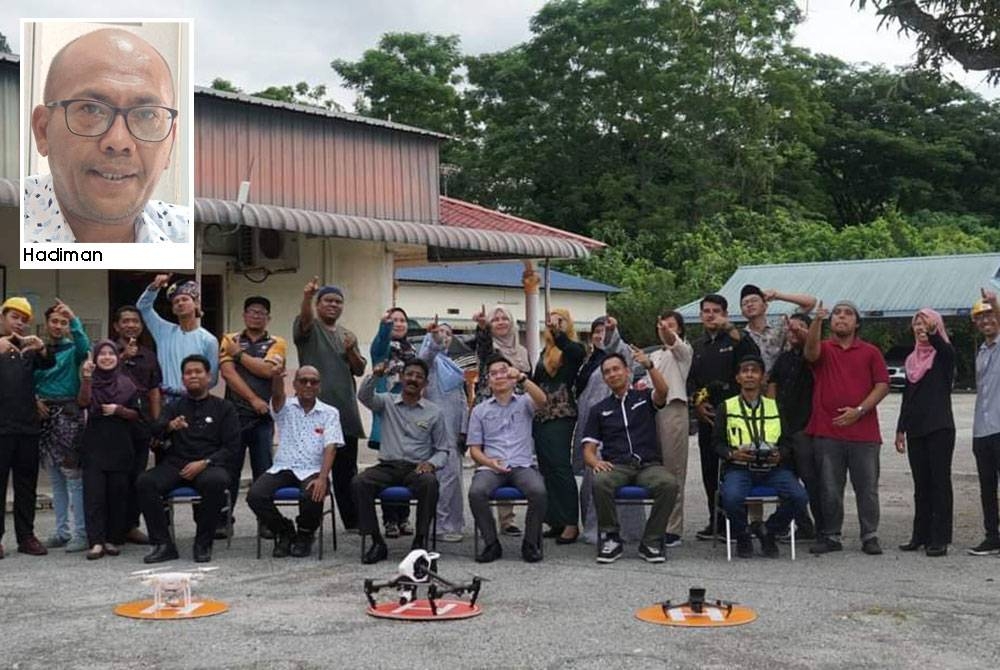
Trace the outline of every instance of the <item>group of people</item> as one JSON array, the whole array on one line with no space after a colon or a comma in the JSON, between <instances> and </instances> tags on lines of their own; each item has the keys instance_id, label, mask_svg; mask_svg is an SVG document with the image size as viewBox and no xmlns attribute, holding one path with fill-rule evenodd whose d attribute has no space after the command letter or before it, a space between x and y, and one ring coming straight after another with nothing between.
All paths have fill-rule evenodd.
<instances>
[{"instance_id":1,"label":"group of people","mask_svg":"<svg viewBox=\"0 0 1000 670\"><path fill-rule=\"evenodd\" d=\"M828 310L811 296L743 286L740 307L747 327L732 326L725 297L710 293L699 302L703 335L688 343L682 314L664 310L655 323L661 346L649 354L625 343L613 316L593 321L587 345L578 340L570 313L554 308L547 317L542 354L533 368L511 312L501 306L475 314L476 332L466 342L436 316L418 345L409 340L409 316L398 306L385 311L366 359L353 332L342 326L345 292L314 279L307 284L291 331L300 367L286 371L287 341L269 331L271 302L263 295L243 302L243 329L217 338L201 326L200 286L191 280L172 284L166 291L176 323L160 317L152 307L170 275L157 275L134 304L120 307L112 318L113 337L92 344L70 306L58 300L44 312L45 339L28 334L34 311L28 300L15 296L2 304L0 344L0 492L13 473L16 550L36 556L60 546L94 560L119 554L124 542L150 543L147 564L179 558L163 499L181 485L196 489L194 561L211 561L213 541L231 533L246 453L253 478L245 497L262 535L274 539L273 557L310 556L327 497L335 500L343 526L371 540L362 562L375 563L388 557L387 539L411 535L413 548L427 548L435 528L441 541L463 541L465 527L462 464L466 453L477 466L466 498L483 542L477 562L501 559L500 534L522 537L521 559L541 562L546 537L565 545L583 538L598 545L598 563L615 562L633 540L642 560L662 563L668 549L682 544L689 435L696 432L709 522L695 537L713 540L730 522L740 558L755 556L755 535L764 556L775 557L792 521L815 555L842 550L843 492L849 474L857 501L862 552L878 555L880 432L876 407L890 390L887 369L879 349L860 338L861 312L846 299ZM906 361L906 378L894 447L908 454L914 480L914 520L912 535L899 549L943 556L952 540L951 460L956 436L950 397L956 357L940 314L923 308L912 319L915 348ZM974 448L981 484L985 539L970 554L1000 553L996 482L1000 461L1000 305L994 292L984 290L971 315L984 340L978 352ZM35 488L42 463L52 485L56 527L45 543L34 535ZM358 401L373 412L367 447L378 450L378 462L358 473L358 442L365 437ZM772 488L782 502L766 521L746 497L757 484ZM273 494L284 487L300 488L299 514L294 521L279 513ZM499 487L513 487L528 504L522 531L511 507L495 499ZM405 486L418 505L412 526L409 501L383 500L381 521L375 504L391 486ZM795 303L799 310L778 323L767 320L768 305L776 299ZM629 486L651 505L647 519L638 507L617 505ZM225 382L225 397L210 394L220 375Z\"/></svg>"}]
</instances>

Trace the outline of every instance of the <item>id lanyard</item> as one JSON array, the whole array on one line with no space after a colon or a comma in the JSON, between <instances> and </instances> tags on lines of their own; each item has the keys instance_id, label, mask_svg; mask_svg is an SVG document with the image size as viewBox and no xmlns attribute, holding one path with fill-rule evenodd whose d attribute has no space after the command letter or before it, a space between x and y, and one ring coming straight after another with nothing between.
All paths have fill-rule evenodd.
<instances>
[{"instance_id":1,"label":"id lanyard","mask_svg":"<svg viewBox=\"0 0 1000 670\"><path fill-rule=\"evenodd\" d=\"M764 435L764 427L765 421L763 400L758 397L758 403L756 407L749 407L745 402L741 395L738 400L743 421L747 428L751 443L755 447L759 447L763 441ZM759 409L759 421L757 416L756 416ZM749 408L750 414L746 414Z\"/></svg>"}]
</instances>

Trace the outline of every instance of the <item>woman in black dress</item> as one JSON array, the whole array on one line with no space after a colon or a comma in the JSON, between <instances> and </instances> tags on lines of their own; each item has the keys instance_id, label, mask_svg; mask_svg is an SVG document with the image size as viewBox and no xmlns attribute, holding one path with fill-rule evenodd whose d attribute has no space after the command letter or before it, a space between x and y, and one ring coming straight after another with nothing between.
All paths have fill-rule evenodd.
<instances>
[{"instance_id":1,"label":"woman in black dress","mask_svg":"<svg viewBox=\"0 0 1000 670\"><path fill-rule=\"evenodd\" d=\"M99 559L106 555L117 556L124 541L127 528L127 503L130 473L133 462L133 450L130 423L139 419L137 388L119 368L119 355L115 344L109 340L103 340L94 346L91 356L81 366L81 386L77 403L87 410L87 423L82 437L81 456L83 470L84 502L88 541L91 547L85 556L89 560Z\"/></svg>"},{"instance_id":2,"label":"woman in black dress","mask_svg":"<svg viewBox=\"0 0 1000 670\"><path fill-rule=\"evenodd\" d=\"M898 453L908 452L914 485L914 518L911 539L898 548L903 551L915 551L924 546L927 556L944 556L951 541L953 516L953 499L951 479L951 466L955 440L955 427L952 410L951 391L955 368L955 352L950 342L941 317L936 311L924 308L913 317L912 324L915 340L914 350L905 360L906 380L897 428L895 444Z\"/></svg>"}]
</instances>

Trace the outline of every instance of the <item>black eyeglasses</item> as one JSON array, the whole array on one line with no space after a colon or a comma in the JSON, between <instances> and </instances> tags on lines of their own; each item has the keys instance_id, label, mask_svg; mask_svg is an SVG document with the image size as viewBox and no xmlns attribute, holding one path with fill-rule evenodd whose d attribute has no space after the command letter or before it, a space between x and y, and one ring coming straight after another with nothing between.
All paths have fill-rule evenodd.
<instances>
[{"instance_id":1,"label":"black eyeglasses","mask_svg":"<svg viewBox=\"0 0 1000 670\"><path fill-rule=\"evenodd\" d=\"M142 105L130 107L116 107L103 102L86 99L68 99L45 104L49 108L62 107L65 111L65 120L68 130L75 135L86 137L96 137L104 134L110 129L119 113L125 120L126 127L135 139L147 142L160 142L168 136L179 110L157 105Z\"/></svg>"},{"instance_id":2,"label":"black eyeglasses","mask_svg":"<svg viewBox=\"0 0 1000 670\"><path fill-rule=\"evenodd\" d=\"M320 384L320 380L317 378L298 378L296 381L301 384L305 385L309 385L311 386Z\"/></svg>"}]
</instances>

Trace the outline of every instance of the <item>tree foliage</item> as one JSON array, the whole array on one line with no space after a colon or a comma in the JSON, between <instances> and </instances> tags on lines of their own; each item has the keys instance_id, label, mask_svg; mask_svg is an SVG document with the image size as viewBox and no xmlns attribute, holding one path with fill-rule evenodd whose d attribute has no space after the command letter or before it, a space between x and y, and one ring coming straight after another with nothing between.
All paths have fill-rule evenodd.
<instances>
[{"instance_id":1,"label":"tree foliage","mask_svg":"<svg viewBox=\"0 0 1000 670\"><path fill-rule=\"evenodd\" d=\"M11 48L9 44L5 35L0 32L0 53L11 53Z\"/></svg>"},{"instance_id":2,"label":"tree foliage","mask_svg":"<svg viewBox=\"0 0 1000 670\"><path fill-rule=\"evenodd\" d=\"M881 25L896 25L902 33L915 35L918 43L917 64L921 66L927 65L939 70L946 57L955 60L967 70L986 71L988 80L995 84L1000 83L1000 4L993 0L870 0L881 20ZM863 10L869 4L869 0L856 0L858 7Z\"/></svg>"},{"instance_id":3,"label":"tree foliage","mask_svg":"<svg viewBox=\"0 0 1000 670\"><path fill-rule=\"evenodd\" d=\"M248 94L254 96L284 102L337 110L341 109L340 105L327 96L327 85L318 85L312 86L304 81L293 85L271 86L259 91ZM211 82L211 89L235 93L244 93L244 90L225 78L217 77Z\"/></svg>"}]
</instances>

